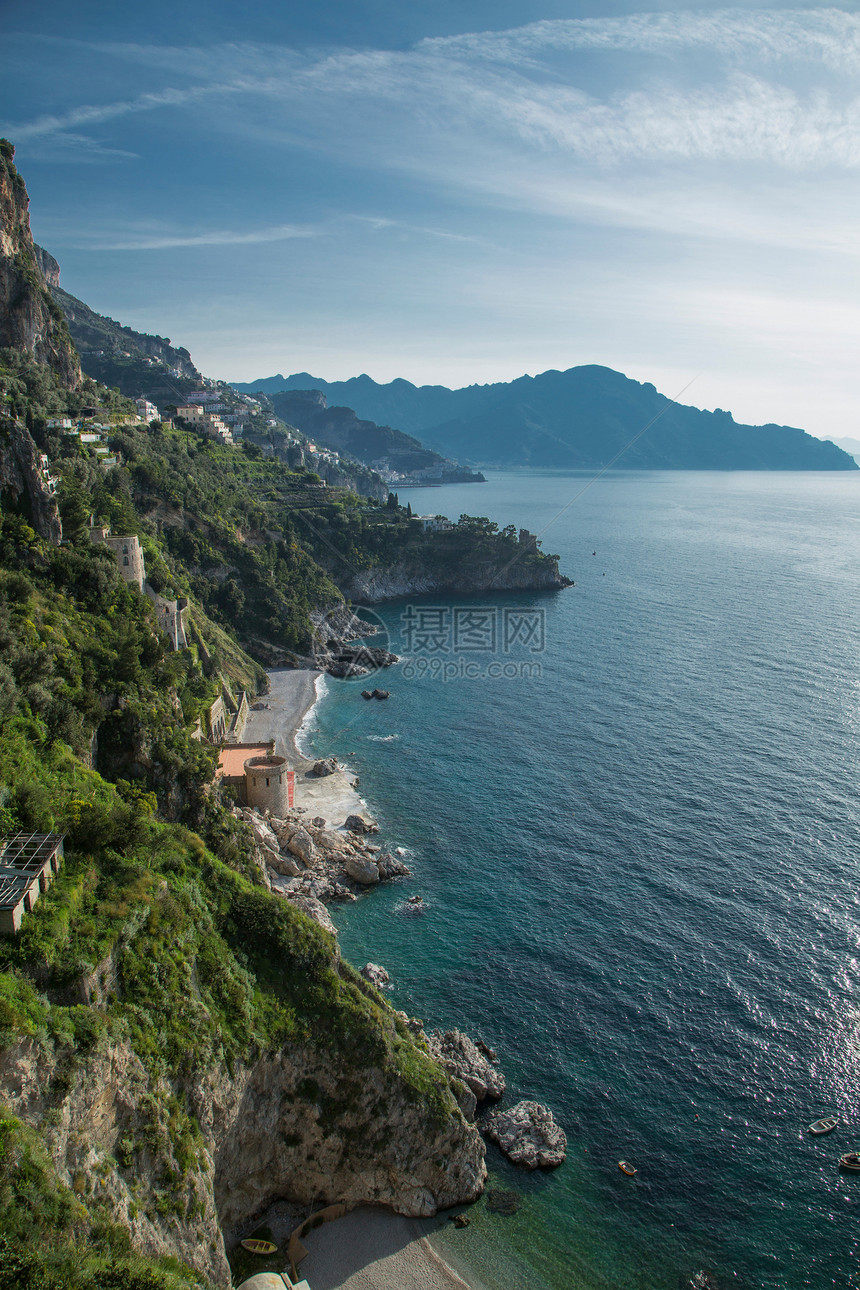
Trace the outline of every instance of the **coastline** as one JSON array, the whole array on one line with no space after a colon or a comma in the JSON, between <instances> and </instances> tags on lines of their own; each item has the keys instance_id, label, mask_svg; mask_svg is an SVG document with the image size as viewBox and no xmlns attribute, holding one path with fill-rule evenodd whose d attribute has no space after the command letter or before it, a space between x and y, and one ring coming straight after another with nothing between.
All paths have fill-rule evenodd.
<instances>
[{"instance_id":1,"label":"coastline","mask_svg":"<svg viewBox=\"0 0 860 1290\"><path fill-rule=\"evenodd\" d=\"M428 1238L446 1219L418 1220L407 1218L387 1210L362 1207L302 1238L309 1252L299 1274L307 1277L315 1290L482 1290L477 1281L465 1280L453 1270L432 1246ZM296 768L296 804L312 815L323 815L339 828L348 813L369 811L355 787L355 772L345 768L321 779L308 774L315 758L305 755L303 734L312 726L314 707L325 695L324 673L314 669L277 669L269 672L270 691L259 700L269 706L250 713L244 737L248 742L274 739L276 753L286 757Z\"/></svg>"}]
</instances>

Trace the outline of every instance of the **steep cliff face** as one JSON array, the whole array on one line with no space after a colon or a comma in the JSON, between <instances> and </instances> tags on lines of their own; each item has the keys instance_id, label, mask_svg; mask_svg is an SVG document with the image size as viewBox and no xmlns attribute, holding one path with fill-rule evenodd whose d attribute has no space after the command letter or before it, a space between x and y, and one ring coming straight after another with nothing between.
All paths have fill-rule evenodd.
<instances>
[{"instance_id":1,"label":"steep cliff face","mask_svg":"<svg viewBox=\"0 0 860 1290\"><path fill-rule=\"evenodd\" d=\"M347 582L339 582L340 590L355 603L373 604L414 595L440 594L447 596L477 595L510 591L556 590L572 585L571 581L559 573L556 562L548 561L539 565L513 563L505 567L496 562L478 562L455 571L407 561L384 569L377 568L356 571Z\"/></svg>"},{"instance_id":2,"label":"steep cliff face","mask_svg":"<svg viewBox=\"0 0 860 1290\"><path fill-rule=\"evenodd\" d=\"M56 544L62 539L62 528L56 500L49 490L41 468L40 454L27 428L15 418L0 417L0 494L5 493L18 502L22 497L26 499L33 527L40 536Z\"/></svg>"},{"instance_id":3,"label":"steep cliff face","mask_svg":"<svg viewBox=\"0 0 860 1290\"><path fill-rule=\"evenodd\" d=\"M82 367L89 376L111 386L116 386L129 398L144 394L153 399L162 398L172 401L182 397L180 391L198 386L203 379L186 348L172 346L169 338L137 331L95 311L60 287L58 282L52 284L52 299L62 312L82 359Z\"/></svg>"},{"instance_id":4,"label":"steep cliff face","mask_svg":"<svg viewBox=\"0 0 860 1290\"><path fill-rule=\"evenodd\" d=\"M39 245L34 243L35 258L49 288L59 287L60 279L60 266L58 262L52 255Z\"/></svg>"},{"instance_id":5,"label":"steep cliff face","mask_svg":"<svg viewBox=\"0 0 860 1290\"><path fill-rule=\"evenodd\" d=\"M231 1285L221 1228L238 1226L279 1198L309 1206L341 1201L349 1207L382 1203L405 1215L422 1216L478 1197L485 1182L484 1145L476 1128L465 1120L443 1073L407 1034L397 1035L397 1016L388 1008L389 1038L408 1046L410 1064L431 1078L424 1091L398 1074L388 1063L358 1057L362 1036L357 1034L357 1052L337 1059L310 1044L290 1043L247 1063L205 1070L185 1080L150 1074L124 1041L84 1054L22 1038L0 1053L0 1106L41 1132L59 1178L89 1206L96 1206L127 1228L139 1253L178 1258L219 1287Z\"/></svg>"},{"instance_id":6,"label":"steep cliff face","mask_svg":"<svg viewBox=\"0 0 860 1290\"><path fill-rule=\"evenodd\" d=\"M76 386L80 380L80 365L61 312L52 299L39 263L29 224L29 202L25 186L14 165L14 149L8 141L0 139L0 347L7 347L31 354L38 361L50 365L68 386Z\"/></svg>"}]
</instances>

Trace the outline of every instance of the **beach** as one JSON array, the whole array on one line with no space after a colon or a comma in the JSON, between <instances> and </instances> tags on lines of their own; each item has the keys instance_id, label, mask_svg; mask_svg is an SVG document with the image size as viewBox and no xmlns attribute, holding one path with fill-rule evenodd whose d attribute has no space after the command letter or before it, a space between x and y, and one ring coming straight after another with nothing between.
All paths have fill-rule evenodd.
<instances>
[{"instance_id":1,"label":"beach","mask_svg":"<svg viewBox=\"0 0 860 1290\"><path fill-rule=\"evenodd\" d=\"M305 756L301 750L300 732L319 696L321 672L311 669L277 669L268 673L270 685L269 693L257 700L266 707L250 712L243 737L245 743L275 741L275 753L285 757L296 772L295 791L295 806L303 810L310 818L322 817L334 828L342 828L348 815L367 812L367 806L354 788L355 773L345 767L328 776L318 777L310 773L315 760Z\"/></svg>"},{"instance_id":2,"label":"beach","mask_svg":"<svg viewBox=\"0 0 860 1290\"><path fill-rule=\"evenodd\" d=\"M427 1238L428 1233L438 1227L440 1220L414 1220L375 1208L362 1207L302 1237L309 1254L300 1266L300 1273L314 1290L470 1290L469 1286L434 1252Z\"/></svg>"}]
</instances>

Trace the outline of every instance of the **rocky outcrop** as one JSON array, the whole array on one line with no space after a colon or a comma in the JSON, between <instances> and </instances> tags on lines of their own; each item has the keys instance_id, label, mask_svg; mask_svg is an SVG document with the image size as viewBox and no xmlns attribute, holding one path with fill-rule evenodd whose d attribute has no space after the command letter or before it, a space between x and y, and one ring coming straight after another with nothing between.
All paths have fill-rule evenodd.
<instances>
[{"instance_id":1,"label":"rocky outcrop","mask_svg":"<svg viewBox=\"0 0 860 1290\"><path fill-rule=\"evenodd\" d=\"M215 1197L221 1222L234 1227L263 1208L268 1201L283 1196L303 1204L343 1201L350 1208L360 1204L384 1204L403 1214L419 1217L478 1196L485 1180L482 1145L477 1131L467 1124L451 1098L449 1114L435 1122L399 1081L381 1068L351 1066L347 1071L305 1049L290 1048L264 1058L234 1080L212 1081L204 1094L201 1129L215 1141Z\"/></svg>"},{"instance_id":2,"label":"rocky outcrop","mask_svg":"<svg viewBox=\"0 0 860 1290\"><path fill-rule=\"evenodd\" d=\"M423 563L400 563L388 567L353 571L347 578L335 578L342 593L356 603L373 604L414 595L477 595L489 592L532 590L558 590L572 585L571 581L559 572L556 561L546 559L539 563L513 561L506 566L500 563L484 563L479 560L459 563L454 567L441 564L437 567Z\"/></svg>"},{"instance_id":3,"label":"rocky outcrop","mask_svg":"<svg viewBox=\"0 0 860 1290\"><path fill-rule=\"evenodd\" d=\"M335 773L339 770L337 759L331 756L330 758L320 759L314 763L309 773L313 776L318 778L327 777Z\"/></svg>"},{"instance_id":4,"label":"rocky outcrop","mask_svg":"<svg viewBox=\"0 0 860 1290\"><path fill-rule=\"evenodd\" d=\"M362 886L377 885L381 879L377 865L372 857L353 855L346 859L345 867L347 874Z\"/></svg>"},{"instance_id":5,"label":"rocky outcrop","mask_svg":"<svg viewBox=\"0 0 860 1290\"><path fill-rule=\"evenodd\" d=\"M547 1107L532 1101L523 1101L508 1110L492 1112L481 1126L484 1132L511 1161L529 1170L558 1167L566 1157L567 1134L555 1123L552 1113Z\"/></svg>"},{"instance_id":6,"label":"rocky outcrop","mask_svg":"<svg viewBox=\"0 0 860 1290\"><path fill-rule=\"evenodd\" d=\"M49 288L59 287L60 277L60 266L58 262L52 255L39 245L34 243L33 248L36 261Z\"/></svg>"},{"instance_id":7,"label":"rocky outcrop","mask_svg":"<svg viewBox=\"0 0 860 1290\"><path fill-rule=\"evenodd\" d=\"M30 355L39 362L48 364L66 385L74 388L81 380L79 361L61 312L50 295L30 231L28 198L25 185L14 165L14 149L8 141L0 139L0 348L8 347Z\"/></svg>"},{"instance_id":8,"label":"rocky outcrop","mask_svg":"<svg viewBox=\"0 0 860 1290\"><path fill-rule=\"evenodd\" d=\"M466 1122L442 1073L436 1067L437 1093L431 1098L402 1073L390 1054L405 1045L411 1049L409 1063L427 1067L418 1077L423 1090L433 1084L434 1068L397 1015L374 997L387 1031L387 1046L370 1044L360 1022L350 1051L336 1049L318 1036L262 1052L252 1061L185 1075L153 1076L124 1042L82 1053L23 1038L0 1052L0 1107L39 1129L60 1179L130 1231L133 1247L144 1254L175 1257L224 1290L231 1284L220 1227L235 1228L281 1197L302 1206L383 1204L404 1215L423 1216L479 1196L486 1176L483 1144L476 1128ZM200 1125L192 1160L179 1161L176 1138L178 1106Z\"/></svg>"},{"instance_id":9,"label":"rocky outcrop","mask_svg":"<svg viewBox=\"0 0 860 1290\"><path fill-rule=\"evenodd\" d=\"M362 977L373 985L378 989L384 988L390 981L390 975L384 968L379 965L367 962L361 970Z\"/></svg>"},{"instance_id":10,"label":"rocky outcrop","mask_svg":"<svg viewBox=\"0 0 860 1290\"><path fill-rule=\"evenodd\" d=\"M398 661L398 656L385 649L381 643L369 644L367 639L377 635L378 628L357 617L346 605L328 611L312 613L313 637L311 660L313 664L334 677L343 678L362 676L392 665Z\"/></svg>"},{"instance_id":11,"label":"rocky outcrop","mask_svg":"<svg viewBox=\"0 0 860 1290\"><path fill-rule=\"evenodd\" d=\"M43 473L39 452L26 426L14 418L0 417L0 491L19 501L23 496L29 508L32 526L39 535L56 545L62 540L62 526L56 501L49 489Z\"/></svg>"},{"instance_id":12,"label":"rocky outcrop","mask_svg":"<svg viewBox=\"0 0 860 1290\"><path fill-rule=\"evenodd\" d=\"M500 1098L505 1091L506 1085L505 1077L469 1037L457 1029L444 1032L437 1030L432 1032L427 1041L430 1053L447 1071L467 1085L479 1102L489 1098Z\"/></svg>"},{"instance_id":13,"label":"rocky outcrop","mask_svg":"<svg viewBox=\"0 0 860 1290\"><path fill-rule=\"evenodd\" d=\"M324 908L326 902L353 901L357 893L379 883L409 876L410 871L401 858L366 842L366 835L378 829L374 822L357 815L348 817L344 830L330 829L323 817L308 821L299 808L290 812L288 818L265 817L252 808L235 808L234 813L250 825L254 839L254 858L264 877L266 886L283 896L330 930L335 930Z\"/></svg>"},{"instance_id":14,"label":"rocky outcrop","mask_svg":"<svg viewBox=\"0 0 860 1290\"><path fill-rule=\"evenodd\" d=\"M378 827L375 822L365 816L358 814L350 814L345 821L345 828L351 832L358 834L371 834L378 831Z\"/></svg>"}]
</instances>

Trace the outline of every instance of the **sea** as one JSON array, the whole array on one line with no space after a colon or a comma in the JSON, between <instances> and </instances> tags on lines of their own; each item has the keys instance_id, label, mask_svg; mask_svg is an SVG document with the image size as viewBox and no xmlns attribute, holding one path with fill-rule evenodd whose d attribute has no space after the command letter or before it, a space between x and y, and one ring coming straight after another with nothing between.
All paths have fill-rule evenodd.
<instances>
[{"instance_id":1,"label":"sea","mask_svg":"<svg viewBox=\"0 0 860 1290\"><path fill-rule=\"evenodd\" d=\"M787 1290L860 1285L860 1176L840 1173L838 1158L860 1142L860 473L528 473L492 473L486 483L409 491L415 513L472 514L535 531L576 586L557 592L412 599L366 610L403 661L371 682L391 691L387 702L362 700L362 682L327 681L307 734L317 754L336 754L354 770L387 845L404 847L414 876L332 910L345 954L354 964L379 963L391 974L390 1001L431 1027L459 1028L493 1046L509 1083L504 1105L526 1097L547 1104L568 1135L568 1159L555 1172L524 1173L488 1147L489 1185L463 1230L442 1223L432 1239L444 1259L486 1290L678 1290L703 1272L719 1290ZM813 1138L807 1125L830 1112L840 1117L833 1134ZM619 1172L621 1158L637 1168L635 1178Z\"/></svg>"}]
</instances>

